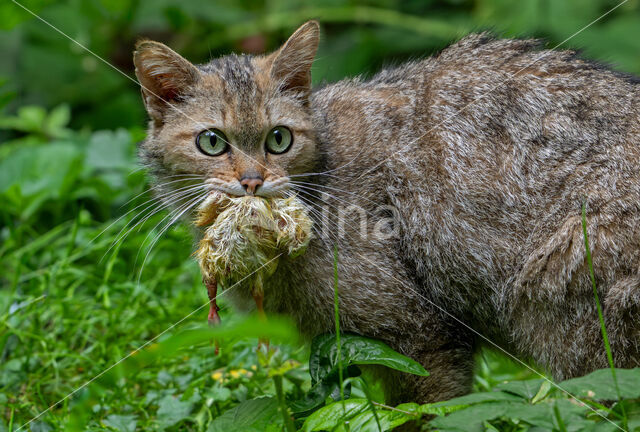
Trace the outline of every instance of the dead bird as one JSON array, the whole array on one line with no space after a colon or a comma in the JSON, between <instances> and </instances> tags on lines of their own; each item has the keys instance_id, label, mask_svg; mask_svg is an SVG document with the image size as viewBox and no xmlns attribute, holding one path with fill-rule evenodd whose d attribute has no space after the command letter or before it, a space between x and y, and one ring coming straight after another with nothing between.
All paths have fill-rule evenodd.
<instances>
[{"instance_id":1,"label":"dead bird","mask_svg":"<svg viewBox=\"0 0 640 432\"><path fill-rule=\"evenodd\" d=\"M216 300L219 285L224 288L247 279L259 314L264 317L263 300L264 296L263 281L276 271L279 257L284 254L289 257L295 257L304 252L311 238L312 222L305 207L295 196L269 199L255 196L232 197L226 194L215 191L199 206L195 226L206 228L195 255L199 263L210 301L209 324L216 324L220 322Z\"/></svg>"}]
</instances>

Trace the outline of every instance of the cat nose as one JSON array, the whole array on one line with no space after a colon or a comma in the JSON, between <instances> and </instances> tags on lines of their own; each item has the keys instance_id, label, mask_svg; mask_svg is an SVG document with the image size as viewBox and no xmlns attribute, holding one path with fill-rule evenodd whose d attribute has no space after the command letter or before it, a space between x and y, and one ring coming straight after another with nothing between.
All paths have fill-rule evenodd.
<instances>
[{"instance_id":1,"label":"cat nose","mask_svg":"<svg viewBox=\"0 0 640 432\"><path fill-rule=\"evenodd\" d=\"M262 177L243 177L240 181L240 183L248 194L253 195L258 187L262 185L263 181Z\"/></svg>"}]
</instances>

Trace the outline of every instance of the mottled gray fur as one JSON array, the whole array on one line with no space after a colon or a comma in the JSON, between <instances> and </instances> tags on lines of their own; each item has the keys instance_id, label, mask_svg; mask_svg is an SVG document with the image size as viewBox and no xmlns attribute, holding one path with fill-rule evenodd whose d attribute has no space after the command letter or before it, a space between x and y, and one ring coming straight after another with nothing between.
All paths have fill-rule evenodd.
<instances>
[{"instance_id":1,"label":"mottled gray fur","mask_svg":"<svg viewBox=\"0 0 640 432\"><path fill-rule=\"evenodd\" d=\"M486 34L468 36L433 57L382 71L369 80L345 80L313 91L308 101L291 86L281 94L294 109L314 149L302 168L282 168L282 175L313 173L302 179L312 184L302 191L320 227L323 205L332 213L352 202L368 211L369 229L390 215L379 208L384 205L395 207L398 236L390 239L359 235L357 219L347 222L344 236L315 237L304 256L282 262L274 276L265 283L265 307L268 312L291 315L305 334L312 335L333 330L333 244L339 239L340 309L343 329L384 340L398 350L421 362L432 374L426 378L403 376L388 380L391 399L427 402L465 394L471 388L474 351L484 340L460 321L524 360L532 360L561 380L608 366L589 277L581 224L581 206L585 202L596 280L617 367L638 367L640 344L640 227L640 94L637 80L581 58L575 52L541 50L536 40L497 40ZM282 102L266 90L273 87L252 84L253 76L265 73L264 58L230 56L200 67L202 74L224 75L226 100L239 98L236 123L256 127L256 107L277 108ZM169 124L153 126L141 153L158 173L189 172L188 166L159 157L157 138ZM176 102L186 111L197 97L203 109L228 103L194 90L189 103ZM246 288L230 292L237 304L251 307ZM251 154L271 167L257 152ZM328 192L322 198L313 189ZM318 32L315 24L305 32Z\"/></svg>"}]
</instances>

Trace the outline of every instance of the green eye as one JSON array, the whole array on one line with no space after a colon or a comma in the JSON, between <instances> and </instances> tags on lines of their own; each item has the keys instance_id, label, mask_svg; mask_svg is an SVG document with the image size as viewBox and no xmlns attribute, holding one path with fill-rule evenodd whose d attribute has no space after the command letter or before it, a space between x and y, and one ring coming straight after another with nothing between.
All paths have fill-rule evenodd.
<instances>
[{"instance_id":1,"label":"green eye","mask_svg":"<svg viewBox=\"0 0 640 432\"><path fill-rule=\"evenodd\" d=\"M274 128L269 132L267 136L265 145L268 152L275 154L280 154L286 152L290 148L293 141L293 137L291 131L287 128L283 126L279 126Z\"/></svg>"},{"instance_id":2,"label":"green eye","mask_svg":"<svg viewBox=\"0 0 640 432\"><path fill-rule=\"evenodd\" d=\"M201 132L196 138L196 147L203 153L210 156L219 156L228 150L228 141L224 134L219 129L212 129Z\"/></svg>"}]
</instances>

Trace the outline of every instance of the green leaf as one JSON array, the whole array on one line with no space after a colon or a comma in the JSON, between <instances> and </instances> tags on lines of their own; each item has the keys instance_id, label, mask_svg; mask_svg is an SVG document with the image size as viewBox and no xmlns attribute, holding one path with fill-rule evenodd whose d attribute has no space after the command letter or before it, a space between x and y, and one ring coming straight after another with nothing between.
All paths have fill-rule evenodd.
<instances>
[{"instance_id":1,"label":"green leaf","mask_svg":"<svg viewBox=\"0 0 640 432\"><path fill-rule=\"evenodd\" d=\"M550 430L558 430L558 425L554 413L553 407L556 405L562 417L563 422L569 426L569 430L580 430L580 428L594 424L586 418L586 413L589 412L588 408L581 406L573 401L566 399L548 400L534 405L526 403L518 405L515 404L510 407L506 415L511 418L527 422L532 425L544 428Z\"/></svg>"},{"instance_id":2,"label":"green leaf","mask_svg":"<svg viewBox=\"0 0 640 432\"><path fill-rule=\"evenodd\" d=\"M338 356L335 335L331 334L324 334L313 338L309 363L309 370L312 381L312 387L303 398L293 402L290 407L294 413L302 413L313 409L323 404L330 395L335 401L340 397L339 390ZM352 334L342 334L341 339L343 378L359 376L360 372L358 365L382 365L397 370L422 376L428 376L428 372L417 362L391 349L384 342ZM348 397L349 388L348 385L345 389L345 396Z\"/></svg>"},{"instance_id":3,"label":"green leaf","mask_svg":"<svg viewBox=\"0 0 640 432\"><path fill-rule=\"evenodd\" d=\"M511 381L498 384L493 389L500 390L520 396L527 399L532 399L536 394L540 388L540 387L545 381L548 385L548 382L542 379L534 379L532 380L527 380Z\"/></svg>"},{"instance_id":4,"label":"green leaf","mask_svg":"<svg viewBox=\"0 0 640 432\"><path fill-rule=\"evenodd\" d=\"M335 374L332 379L328 379L322 380L313 385L309 391L301 398L290 403L289 406L293 413L304 413L324 404L329 396L337 393L339 399L339 383L337 374ZM345 397L348 397L346 393L348 387L345 386Z\"/></svg>"},{"instance_id":5,"label":"green leaf","mask_svg":"<svg viewBox=\"0 0 640 432\"><path fill-rule=\"evenodd\" d=\"M602 369L593 372L585 376L564 381L559 384L560 388L565 390L580 398L586 398L594 400L617 400L618 398L614 382L612 376L611 369ZM622 397L627 399L640 398L640 368L633 369L616 369L617 379L620 391Z\"/></svg>"},{"instance_id":6,"label":"green leaf","mask_svg":"<svg viewBox=\"0 0 640 432\"><path fill-rule=\"evenodd\" d=\"M522 397L505 392L499 391L494 391L490 392L484 392L474 393L445 401L426 405L432 407L462 407L489 402L500 402L504 401L511 402L509 401L519 402L523 401Z\"/></svg>"},{"instance_id":7,"label":"green leaf","mask_svg":"<svg viewBox=\"0 0 640 432\"><path fill-rule=\"evenodd\" d=\"M494 419L506 415L509 411L518 406L518 403L505 401L501 402L490 402L473 405L453 412L445 417L438 417L430 422L431 425L443 431L480 432L484 430L483 422Z\"/></svg>"},{"instance_id":8,"label":"green leaf","mask_svg":"<svg viewBox=\"0 0 640 432\"><path fill-rule=\"evenodd\" d=\"M406 413L395 410L387 410L377 409L376 411L380 424L380 429L383 431L388 431L410 421L420 418L419 414ZM374 416L370 410L354 416L349 422L349 432L366 431L378 431L379 429ZM346 432L342 425L336 429L336 432Z\"/></svg>"},{"instance_id":9,"label":"green leaf","mask_svg":"<svg viewBox=\"0 0 640 432\"><path fill-rule=\"evenodd\" d=\"M92 134L87 149L86 158L85 162L88 168L93 169L130 169L133 159L131 154L133 149L131 136L127 130L119 129L116 131L97 131Z\"/></svg>"},{"instance_id":10,"label":"green leaf","mask_svg":"<svg viewBox=\"0 0 640 432\"><path fill-rule=\"evenodd\" d=\"M350 419L355 416L368 410L368 401L365 399L350 399L344 401L344 407L342 401L335 402L319 409L309 416L305 421L302 428L303 432L331 430L344 421Z\"/></svg>"},{"instance_id":11,"label":"green leaf","mask_svg":"<svg viewBox=\"0 0 640 432\"><path fill-rule=\"evenodd\" d=\"M428 372L417 362L391 349L384 342L352 334L344 334L341 339L342 345L342 358L345 366L358 365L382 365L396 370L421 376L429 376ZM323 334L313 339L309 364L310 373L313 382L317 382L332 373L337 366L337 348L335 344L335 336L331 334Z\"/></svg>"},{"instance_id":12,"label":"green leaf","mask_svg":"<svg viewBox=\"0 0 640 432\"><path fill-rule=\"evenodd\" d=\"M5 202L8 196L13 197L13 201L20 204L21 215L25 220L34 213L49 199L57 200L64 197L80 176L82 153L74 146L67 143L57 143L35 148L31 147L19 148L0 161L0 194L5 194Z\"/></svg>"},{"instance_id":13,"label":"green leaf","mask_svg":"<svg viewBox=\"0 0 640 432\"><path fill-rule=\"evenodd\" d=\"M206 397L210 398L215 402L223 402L229 400L231 397L231 391L227 388L221 385L217 384L212 387L206 390L205 395Z\"/></svg>"},{"instance_id":14,"label":"green leaf","mask_svg":"<svg viewBox=\"0 0 640 432\"><path fill-rule=\"evenodd\" d=\"M158 422L161 430L172 426L185 419L190 418L190 415L193 408L193 403L181 400L177 397L168 394L167 396L160 400L157 415Z\"/></svg>"},{"instance_id":15,"label":"green leaf","mask_svg":"<svg viewBox=\"0 0 640 432\"><path fill-rule=\"evenodd\" d=\"M43 129L50 137L63 137L69 133L70 131L65 128L68 124L70 120L70 109L68 105L64 104L53 109L46 118L43 125Z\"/></svg>"},{"instance_id":16,"label":"green leaf","mask_svg":"<svg viewBox=\"0 0 640 432\"><path fill-rule=\"evenodd\" d=\"M35 432L50 432L54 430L54 428L49 424L45 422L41 421L34 421L30 426L30 431Z\"/></svg>"},{"instance_id":17,"label":"green leaf","mask_svg":"<svg viewBox=\"0 0 640 432\"><path fill-rule=\"evenodd\" d=\"M46 119L46 111L41 106L24 106L18 110L18 117L19 121L16 125L16 129L18 129L27 132L41 132L43 128L45 117Z\"/></svg>"},{"instance_id":18,"label":"green leaf","mask_svg":"<svg viewBox=\"0 0 640 432\"><path fill-rule=\"evenodd\" d=\"M544 399L548 395L551 390L551 382L546 380L544 380L535 396L531 399L531 404L535 404L539 402Z\"/></svg>"},{"instance_id":19,"label":"green leaf","mask_svg":"<svg viewBox=\"0 0 640 432\"><path fill-rule=\"evenodd\" d=\"M137 421L137 417L134 415L119 415L111 414L103 421L104 425L111 428L115 429L121 432L134 432L136 428Z\"/></svg>"},{"instance_id":20,"label":"green leaf","mask_svg":"<svg viewBox=\"0 0 640 432\"><path fill-rule=\"evenodd\" d=\"M243 402L219 416L209 426L206 432L274 432L282 430L282 418L278 411L278 404L276 399L272 397L262 397Z\"/></svg>"}]
</instances>

